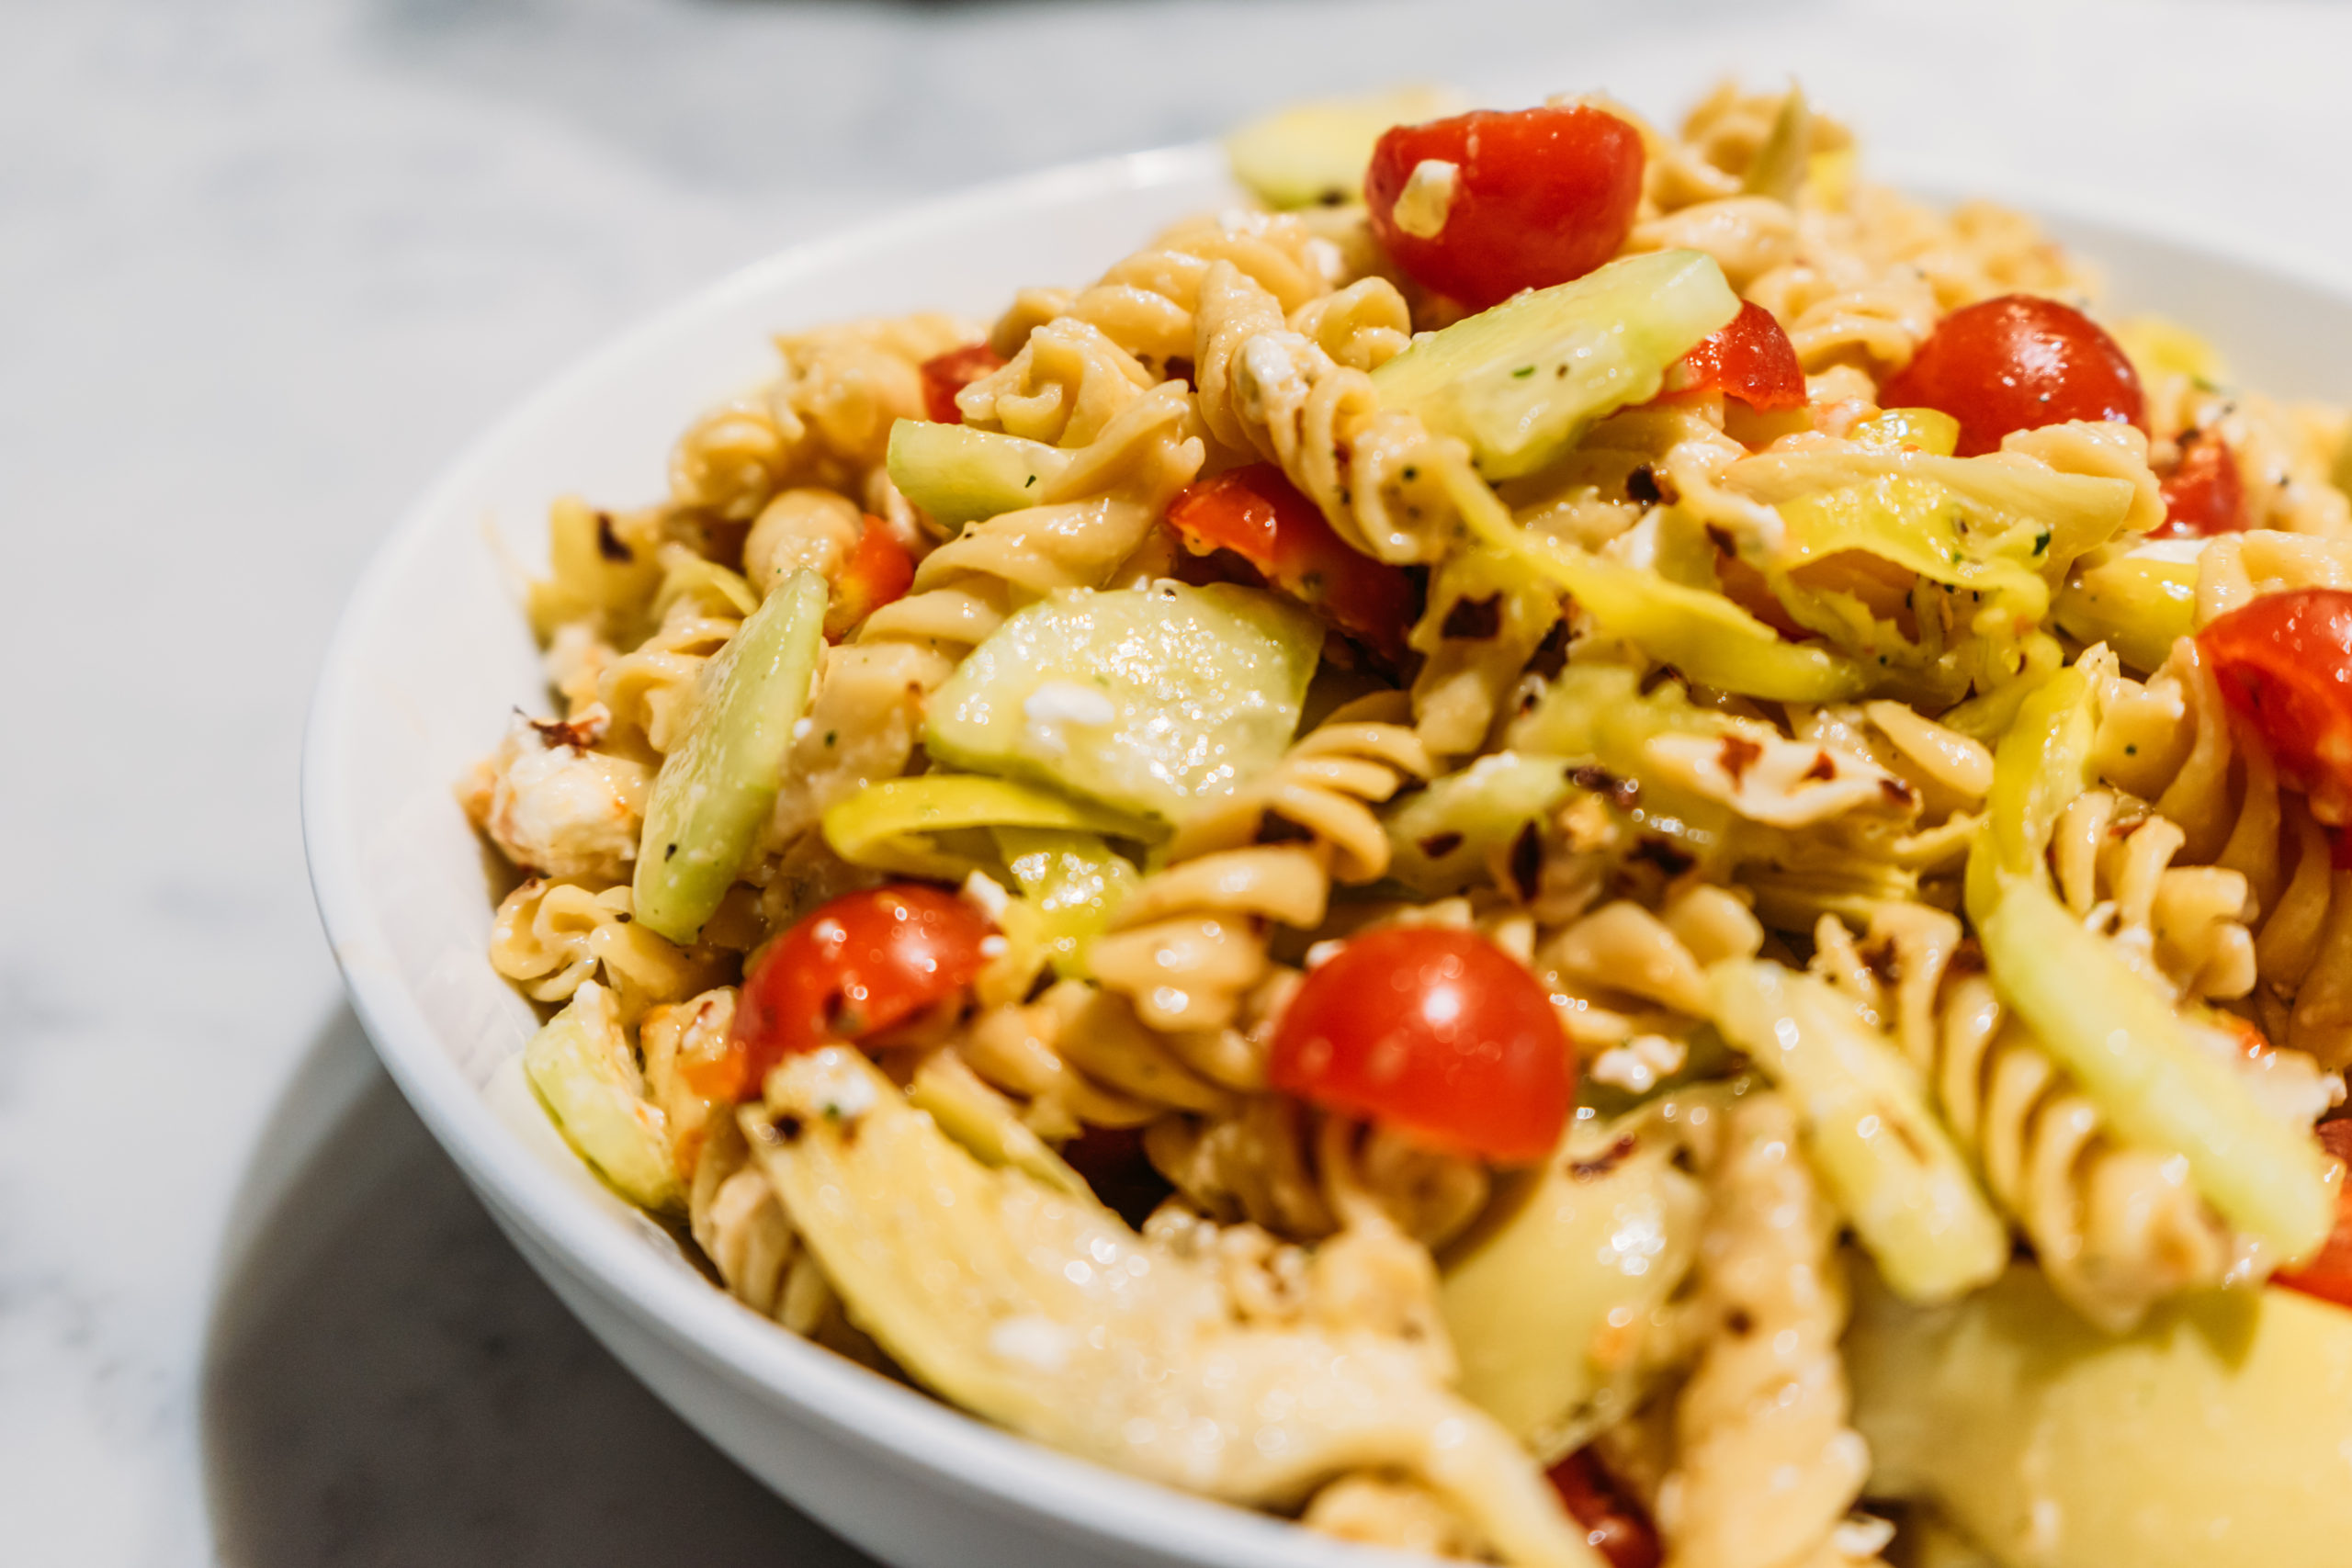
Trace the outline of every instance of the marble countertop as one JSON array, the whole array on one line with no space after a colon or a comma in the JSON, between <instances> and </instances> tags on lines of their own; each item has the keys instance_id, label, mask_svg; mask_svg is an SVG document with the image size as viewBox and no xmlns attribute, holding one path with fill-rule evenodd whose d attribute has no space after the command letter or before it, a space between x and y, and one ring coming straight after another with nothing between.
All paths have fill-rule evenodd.
<instances>
[{"instance_id":1,"label":"marble countertop","mask_svg":"<svg viewBox=\"0 0 2352 1568\"><path fill-rule=\"evenodd\" d=\"M2069 180L2322 254L2350 255L2352 7L2069 0L1917 6L1807 0L1615 6L1574 0L1128 0L997 6L660 0L96 0L0 7L0 525L11 590L0 645L16 671L0 785L13 896L0 905L0 1559L116 1565L849 1563L856 1556L759 1489L641 1392L566 1315L500 1238L372 1063L318 933L301 864L295 780L304 704L341 598L398 511L475 431L546 376L650 309L771 249L929 192L1069 158L1193 137L1281 98L1412 75L1493 85L1502 96L1597 85L1665 113L1732 65L1766 79L1790 70L1882 149Z\"/></svg>"}]
</instances>

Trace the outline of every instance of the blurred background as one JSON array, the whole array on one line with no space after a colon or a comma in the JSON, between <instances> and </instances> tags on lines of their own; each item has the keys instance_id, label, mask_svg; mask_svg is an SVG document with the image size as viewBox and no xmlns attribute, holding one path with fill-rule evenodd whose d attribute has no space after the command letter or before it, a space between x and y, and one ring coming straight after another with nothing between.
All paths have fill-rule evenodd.
<instances>
[{"instance_id":1,"label":"blurred background","mask_svg":"<svg viewBox=\"0 0 2352 1568\"><path fill-rule=\"evenodd\" d=\"M0 652L14 673L0 779L8 871L0 920L0 1558L89 1565L849 1563L858 1559L751 1483L638 1389L528 1275L375 1067L341 994L305 886L295 798L303 707L341 599L410 498L508 405L633 319L764 253L931 194L1071 159L1202 137L1286 99L1408 79L1453 81L1496 105L1598 86L1667 118L1728 70L1765 82L1792 73L1877 156L2087 190L2233 237L2326 257L2351 255L2352 6L2179 0L1583 4L1583 0L1080 0L1025 5L693 0L89 0L73 6L0 0L0 536L9 570Z\"/></svg>"}]
</instances>

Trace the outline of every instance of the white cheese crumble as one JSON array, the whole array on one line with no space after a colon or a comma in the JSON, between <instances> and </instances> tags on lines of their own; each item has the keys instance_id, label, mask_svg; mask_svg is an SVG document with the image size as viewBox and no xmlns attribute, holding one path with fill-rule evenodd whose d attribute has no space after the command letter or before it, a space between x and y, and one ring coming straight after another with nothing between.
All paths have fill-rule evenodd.
<instances>
[{"instance_id":1,"label":"white cheese crumble","mask_svg":"<svg viewBox=\"0 0 2352 1568\"><path fill-rule=\"evenodd\" d=\"M1457 164L1443 160L1425 159L1416 165L1399 194L1390 215L1399 231L1419 239L1433 239L1442 231L1457 192L1460 172Z\"/></svg>"},{"instance_id":2,"label":"white cheese crumble","mask_svg":"<svg viewBox=\"0 0 2352 1568\"><path fill-rule=\"evenodd\" d=\"M1046 1372L1058 1371L1067 1365L1071 1348L1072 1331L1044 1317L1032 1314L1001 1320L990 1328L987 1340L989 1352L1001 1359L1016 1361Z\"/></svg>"},{"instance_id":3,"label":"white cheese crumble","mask_svg":"<svg viewBox=\"0 0 2352 1568\"><path fill-rule=\"evenodd\" d=\"M1655 1034L1643 1034L1602 1053L1593 1065L1589 1075L1597 1082L1609 1084L1634 1094L1648 1092L1661 1079L1680 1069L1688 1056L1683 1044Z\"/></svg>"}]
</instances>

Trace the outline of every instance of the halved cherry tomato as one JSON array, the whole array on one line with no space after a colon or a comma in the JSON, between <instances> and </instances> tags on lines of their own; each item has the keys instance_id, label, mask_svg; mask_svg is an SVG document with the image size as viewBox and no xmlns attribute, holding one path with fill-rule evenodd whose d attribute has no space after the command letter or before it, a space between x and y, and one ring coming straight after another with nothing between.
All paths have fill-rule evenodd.
<instances>
[{"instance_id":1,"label":"halved cherry tomato","mask_svg":"<svg viewBox=\"0 0 2352 1568\"><path fill-rule=\"evenodd\" d=\"M1278 1024L1269 1056L1272 1087L1335 1110L1374 1118L1430 1146L1506 1163L1539 1161L1554 1149L1572 1109L1575 1073L1571 1049L1544 987L1500 947L1475 932L1436 927L1374 931L1347 941L1331 958L1309 971Z\"/></svg>"},{"instance_id":2,"label":"halved cherry tomato","mask_svg":"<svg viewBox=\"0 0 2352 1568\"><path fill-rule=\"evenodd\" d=\"M2352 591L2311 589L2267 595L2215 619L2197 635L2198 645L2211 662L2225 698L2254 722L2287 781L2305 792L2313 817L2339 829L2352 823Z\"/></svg>"},{"instance_id":3,"label":"halved cherry tomato","mask_svg":"<svg viewBox=\"0 0 2352 1568\"><path fill-rule=\"evenodd\" d=\"M2299 1268L2279 1272L2274 1279L2278 1284L2346 1306L2352 1306L2352 1178L2338 1188L2335 1226L2318 1254ZM2323 1122L2316 1130L2319 1140L2330 1154L2352 1167L2352 1119Z\"/></svg>"},{"instance_id":4,"label":"halved cherry tomato","mask_svg":"<svg viewBox=\"0 0 2352 1568\"><path fill-rule=\"evenodd\" d=\"M1702 340L1669 370L1658 401L1674 401L1716 391L1761 412L1785 411L1804 407L1808 398L1804 375L1791 339L1770 311L1747 300L1730 323Z\"/></svg>"},{"instance_id":5,"label":"halved cherry tomato","mask_svg":"<svg viewBox=\"0 0 2352 1568\"><path fill-rule=\"evenodd\" d=\"M2166 521L2154 531L2153 536L2170 537L2205 536L2245 530L2248 525L2244 482L2233 454L2226 441L2210 432L2200 432L2185 442L2179 465L2161 484L2166 506Z\"/></svg>"},{"instance_id":6,"label":"halved cherry tomato","mask_svg":"<svg viewBox=\"0 0 2352 1568\"><path fill-rule=\"evenodd\" d=\"M1362 554L1345 544L1318 509L1272 464L1259 464L1234 469L1189 486L1171 502L1167 517L1190 551L1204 555L1218 549L1230 550L1273 584L1312 607L1334 626L1361 641L1393 665L1404 655L1406 634L1416 617L1416 589L1404 570Z\"/></svg>"},{"instance_id":7,"label":"halved cherry tomato","mask_svg":"<svg viewBox=\"0 0 2352 1568\"><path fill-rule=\"evenodd\" d=\"M832 587L823 628L828 638L838 642L876 609L904 595L912 582L915 562L880 518L865 515L860 534Z\"/></svg>"},{"instance_id":8,"label":"halved cherry tomato","mask_svg":"<svg viewBox=\"0 0 2352 1568\"><path fill-rule=\"evenodd\" d=\"M1580 1450L1554 1465L1545 1474L1570 1515L1587 1529L1587 1541L1615 1568L1657 1568L1663 1556L1662 1546L1643 1508L1621 1491L1587 1450Z\"/></svg>"},{"instance_id":9,"label":"halved cherry tomato","mask_svg":"<svg viewBox=\"0 0 2352 1568\"><path fill-rule=\"evenodd\" d=\"M960 423L963 418L956 401L956 394L966 386L1002 367L1006 361L986 343L978 343L948 352L922 363L920 368L928 419L935 423Z\"/></svg>"},{"instance_id":10,"label":"halved cherry tomato","mask_svg":"<svg viewBox=\"0 0 2352 1568\"><path fill-rule=\"evenodd\" d=\"M755 1092L768 1070L785 1056L831 1043L865 1039L956 993L972 981L987 961L981 947L993 927L972 905L948 892L913 883L842 896L823 906L757 953L746 976L725 1056L689 1066L688 1076L698 1094L739 1099Z\"/></svg>"},{"instance_id":11,"label":"halved cherry tomato","mask_svg":"<svg viewBox=\"0 0 2352 1568\"><path fill-rule=\"evenodd\" d=\"M1581 276L1614 256L1630 231L1641 193L1645 154L1639 132L1626 121L1595 107L1580 105L1503 112L1481 111L1388 130L1378 140L1367 172L1365 192L1373 229L1400 268L1420 284L1481 310L1526 288L1547 287ZM1423 163L1445 164L1454 169L1450 201L1408 201L1400 223L1397 201ZM1414 233L1433 217L1435 232Z\"/></svg>"},{"instance_id":12,"label":"halved cherry tomato","mask_svg":"<svg viewBox=\"0 0 2352 1568\"><path fill-rule=\"evenodd\" d=\"M1932 407L1953 416L1962 425L1956 455L1967 457L1993 451L2013 432L2076 420L2124 422L2145 430L2144 398L2135 371L2116 341L2083 313L2055 300L2035 296L2007 295L1962 308L1945 316L1905 367L1880 392L1883 407Z\"/></svg>"}]
</instances>

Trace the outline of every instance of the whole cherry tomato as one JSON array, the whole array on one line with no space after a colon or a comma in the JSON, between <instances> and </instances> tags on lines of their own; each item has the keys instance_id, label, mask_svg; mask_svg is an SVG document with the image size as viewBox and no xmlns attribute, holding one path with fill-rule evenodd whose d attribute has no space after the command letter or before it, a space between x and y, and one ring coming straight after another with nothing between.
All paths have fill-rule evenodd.
<instances>
[{"instance_id":1,"label":"whole cherry tomato","mask_svg":"<svg viewBox=\"0 0 2352 1568\"><path fill-rule=\"evenodd\" d=\"M1883 407L1932 407L1951 415L1961 423L1957 456L1969 457L1997 450L2003 438L2013 432L2076 420L2124 422L2145 429L2143 396L2136 373L2115 340L2080 311L2038 296L2008 295L1962 308L1945 316L1905 367L1882 389Z\"/></svg>"},{"instance_id":2,"label":"whole cherry tomato","mask_svg":"<svg viewBox=\"0 0 2352 1568\"><path fill-rule=\"evenodd\" d=\"M991 925L972 905L948 892L913 883L842 896L820 908L759 952L746 976L726 1056L690 1070L694 1089L704 1095L740 1098L754 1092L769 1069L787 1055L872 1036L961 991L983 968Z\"/></svg>"},{"instance_id":3,"label":"whole cherry tomato","mask_svg":"<svg viewBox=\"0 0 2352 1568\"><path fill-rule=\"evenodd\" d=\"M1526 288L1547 287L1580 277L1611 258L1626 241L1641 195L1645 153L1639 132L1631 124L1597 107L1580 105L1468 114L1387 130L1377 142L1366 175L1365 194L1373 228L1400 268L1419 284L1480 310ZM1407 186L1426 164L1421 187L1407 198Z\"/></svg>"},{"instance_id":4,"label":"whole cherry tomato","mask_svg":"<svg viewBox=\"0 0 2352 1568\"><path fill-rule=\"evenodd\" d=\"M1278 467L1260 463L1226 472L1187 487L1171 502L1167 517L1188 548L1197 554L1230 549L1269 581L1311 606L1335 627L1357 638L1393 666L1404 655L1406 633L1416 617L1416 587L1403 570L1353 550L1340 537L1317 506L1293 486Z\"/></svg>"},{"instance_id":5,"label":"whole cherry tomato","mask_svg":"<svg viewBox=\"0 0 2352 1568\"><path fill-rule=\"evenodd\" d=\"M920 367L927 416L933 423L962 423L962 414L956 401L956 395L966 386L1000 369L1007 362L984 342L950 351L922 363Z\"/></svg>"},{"instance_id":6,"label":"whole cherry tomato","mask_svg":"<svg viewBox=\"0 0 2352 1568\"><path fill-rule=\"evenodd\" d=\"M2179 466L2161 485L2166 507L2166 521L2153 531L2155 537L2205 536L2245 530L2248 525L2245 487L2235 457L2225 440L2210 432L2202 432L2186 440Z\"/></svg>"},{"instance_id":7,"label":"whole cherry tomato","mask_svg":"<svg viewBox=\"0 0 2352 1568\"><path fill-rule=\"evenodd\" d=\"M1575 1074L1571 1049L1544 987L1501 948L1474 931L1408 927L1368 933L1345 942L1333 957L1309 971L1277 1026L1269 1058L1272 1087L1334 1110L1371 1117L1433 1147L1503 1162L1542 1160L1555 1145L1572 1109Z\"/></svg>"},{"instance_id":8,"label":"whole cherry tomato","mask_svg":"<svg viewBox=\"0 0 2352 1568\"><path fill-rule=\"evenodd\" d=\"M2318 1254L2299 1268L2275 1275L2276 1283L2352 1308L2352 1179L2338 1189L2335 1226ZM2319 1140L2332 1156L2352 1167L2352 1119L2324 1122L2316 1129Z\"/></svg>"},{"instance_id":9,"label":"whole cherry tomato","mask_svg":"<svg viewBox=\"0 0 2352 1568\"><path fill-rule=\"evenodd\" d=\"M1732 321L1702 340L1668 371L1659 401L1674 401L1716 391L1739 400L1760 412L1801 409L1807 401L1806 379L1792 344L1775 317L1758 304L1747 300Z\"/></svg>"},{"instance_id":10,"label":"whole cherry tomato","mask_svg":"<svg viewBox=\"0 0 2352 1568\"><path fill-rule=\"evenodd\" d=\"M883 521L869 514L832 588L823 627L828 637L837 641L849 634L876 609L904 595L912 582L914 561Z\"/></svg>"},{"instance_id":11,"label":"whole cherry tomato","mask_svg":"<svg viewBox=\"0 0 2352 1568\"><path fill-rule=\"evenodd\" d=\"M1625 1496L1587 1450L1578 1450L1546 1472L1549 1482L1572 1517L1587 1529L1587 1541L1614 1568L1657 1568L1663 1557L1661 1543L1640 1505Z\"/></svg>"},{"instance_id":12,"label":"whole cherry tomato","mask_svg":"<svg viewBox=\"0 0 2352 1568\"><path fill-rule=\"evenodd\" d=\"M2305 792L2314 818L2335 829L2352 824L2352 591L2312 589L2266 595L2217 618L2197 635L2198 645L2211 663L2226 700L2254 721L2285 779Z\"/></svg>"}]
</instances>

